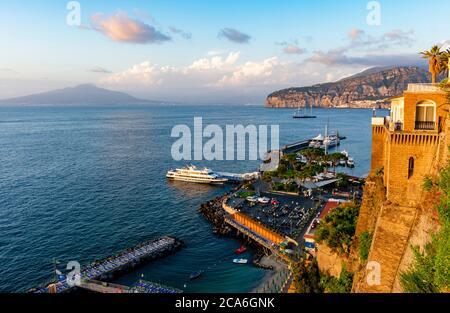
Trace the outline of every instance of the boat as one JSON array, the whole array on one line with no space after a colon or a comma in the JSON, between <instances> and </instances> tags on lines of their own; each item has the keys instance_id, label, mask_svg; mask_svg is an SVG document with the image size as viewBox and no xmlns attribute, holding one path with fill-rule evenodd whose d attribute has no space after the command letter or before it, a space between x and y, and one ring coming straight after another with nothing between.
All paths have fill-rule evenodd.
<instances>
[{"instance_id":1,"label":"boat","mask_svg":"<svg viewBox=\"0 0 450 313\"><path fill-rule=\"evenodd\" d=\"M354 159L350 157L349 157L347 161L347 166L351 168L355 167Z\"/></svg>"},{"instance_id":2,"label":"boat","mask_svg":"<svg viewBox=\"0 0 450 313\"><path fill-rule=\"evenodd\" d=\"M190 280L194 280L200 278L202 276L203 272L204 271L197 271L192 273L191 273L189 277Z\"/></svg>"},{"instance_id":3,"label":"boat","mask_svg":"<svg viewBox=\"0 0 450 313\"><path fill-rule=\"evenodd\" d=\"M304 113L301 112L300 107L298 107L296 111L294 113L293 118L298 119L307 119L318 118L312 114L312 104L310 107L310 114L307 114L306 110L306 106L305 104Z\"/></svg>"},{"instance_id":4,"label":"boat","mask_svg":"<svg viewBox=\"0 0 450 313\"><path fill-rule=\"evenodd\" d=\"M190 182L194 183L211 184L222 184L227 183L228 179L222 177L211 170L207 168L199 169L195 166L191 165L183 168L176 169L172 169L167 172L166 177L171 180Z\"/></svg>"},{"instance_id":5,"label":"boat","mask_svg":"<svg viewBox=\"0 0 450 313\"><path fill-rule=\"evenodd\" d=\"M238 264L247 264L248 262L248 260L246 259L235 259L234 258L233 263Z\"/></svg>"},{"instance_id":6,"label":"boat","mask_svg":"<svg viewBox=\"0 0 450 313\"><path fill-rule=\"evenodd\" d=\"M323 140L323 148L330 148L335 147L339 145L340 145L340 140L338 136L338 135L333 134L328 136Z\"/></svg>"},{"instance_id":7,"label":"boat","mask_svg":"<svg viewBox=\"0 0 450 313\"><path fill-rule=\"evenodd\" d=\"M311 139L309 146L311 148L320 148L321 144L322 145L324 138L321 133L316 137Z\"/></svg>"},{"instance_id":8,"label":"boat","mask_svg":"<svg viewBox=\"0 0 450 313\"><path fill-rule=\"evenodd\" d=\"M246 252L247 250L248 249L244 246L241 246L241 247L235 250L235 254L241 254Z\"/></svg>"},{"instance_id":9,"label":"boat","mask_svg":"<svg viewBox=\"0 0 450 313\"><path fill-rule=\"evenodd\" d=\"M308 160L304 155L300 154L296 157L296 160L304 164L307 164L308 162Z\"/></svg>"}]
</instances>

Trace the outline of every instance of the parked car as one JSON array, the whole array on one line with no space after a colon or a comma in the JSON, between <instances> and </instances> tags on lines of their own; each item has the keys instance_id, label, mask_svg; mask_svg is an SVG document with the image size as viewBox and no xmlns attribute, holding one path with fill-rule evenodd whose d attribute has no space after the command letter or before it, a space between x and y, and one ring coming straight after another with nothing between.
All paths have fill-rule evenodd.
<instances>
[{"instance_id":1,"label":"parked car","mask_svg":"<svg viewBox=\"0 0 450 313\"><path fill-rule=\"evenodd\" d=\"M263 204L268 204L270 202L270 198L265 197L261 197L257 199L258 201L259 202Z\"/></svg>"}]
</instances>

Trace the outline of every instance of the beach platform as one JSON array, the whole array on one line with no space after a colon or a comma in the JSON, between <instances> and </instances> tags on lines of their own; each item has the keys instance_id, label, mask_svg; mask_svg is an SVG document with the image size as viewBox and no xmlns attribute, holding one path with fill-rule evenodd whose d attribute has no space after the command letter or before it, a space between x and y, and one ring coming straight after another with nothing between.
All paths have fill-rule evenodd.
<instances>
[{"instance_id":1,"label":"beach platform","mask_svg":"<svg viewBox=\"0 0 450 313\"><path fill-rule=\"evenodd\" d=\"M44 287L41 287L30 290L30 292L37 293L63 293L70 292L78 288L87 289L93 291L102 292L107 287L113 284L102 283L101 280L114 278L120 274L131 271L132 269L144 264L146 262L175 252L182 247L182 242L178 239L167 236L145 242L134 247L121 252L113 256L101 261L94 262L81 269L80 277L81 283L79 286L70 286L65 276L62 276L58 281L54 281ZM116 287L116 293L121 292L121 287ZM126 293L125 286L122 291ZM145 287L143 284L140 289ZM96 289L98 286L98 291ZM157 288L152 289L157 290Z\"/></svg>"}]
</instances>

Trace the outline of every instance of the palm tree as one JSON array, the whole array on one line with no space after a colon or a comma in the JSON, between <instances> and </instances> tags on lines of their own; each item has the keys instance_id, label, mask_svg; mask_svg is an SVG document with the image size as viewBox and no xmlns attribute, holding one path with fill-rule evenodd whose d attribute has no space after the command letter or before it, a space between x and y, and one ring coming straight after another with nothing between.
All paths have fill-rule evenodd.
<instances>
[{"instance_id":1,"label":"palm tree","mask_svg":"<svg viewBox=\"0 0 450 313\"><path fill-rule=\"evenodd\" d=\"M443 73L447 78L449 74L449 65L450 53L450 49L446 50L447 51L442 52L441 59L441 68L442 66L441 73Z\"/></svg>"},{"instance_id":2,"label":"palm tree","mask_svg":"<svg viewBox=\"0 0 450 313\"><path fill-rule=\"evenodd\" d=\"M439 46L438 45L434 45L429 51L424 51L420 53L422 57L428 59L429 63L429 72L431 73L432 77L432 83L435 84L436 82L437 77L442 71L442 61L444 52L441 51Z\"/></svg>"}]
</instances>

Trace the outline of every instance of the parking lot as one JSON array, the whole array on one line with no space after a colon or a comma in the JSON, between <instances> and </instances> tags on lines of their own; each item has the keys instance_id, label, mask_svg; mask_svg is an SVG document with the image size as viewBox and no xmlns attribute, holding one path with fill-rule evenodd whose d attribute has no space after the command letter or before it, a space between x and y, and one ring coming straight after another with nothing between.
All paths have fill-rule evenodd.
<instances>
[{"instance_id":1,"label":"parking lot","mask_svg":"<svg viewBox=\"0 0 450 313\"><path fill-rule=\"evenodd\" d=\"M316 202L309 198L297 196L261 193L260 197L266 197L271 199L270 203L265 204L257 202L251 202L243 198L234 198L229 201L229 205L233 206L237 210L243 213L276 231L295 239L302 233L308 218L309 218L311 211L316 210Z\"/></svg>"}]
</instances>

